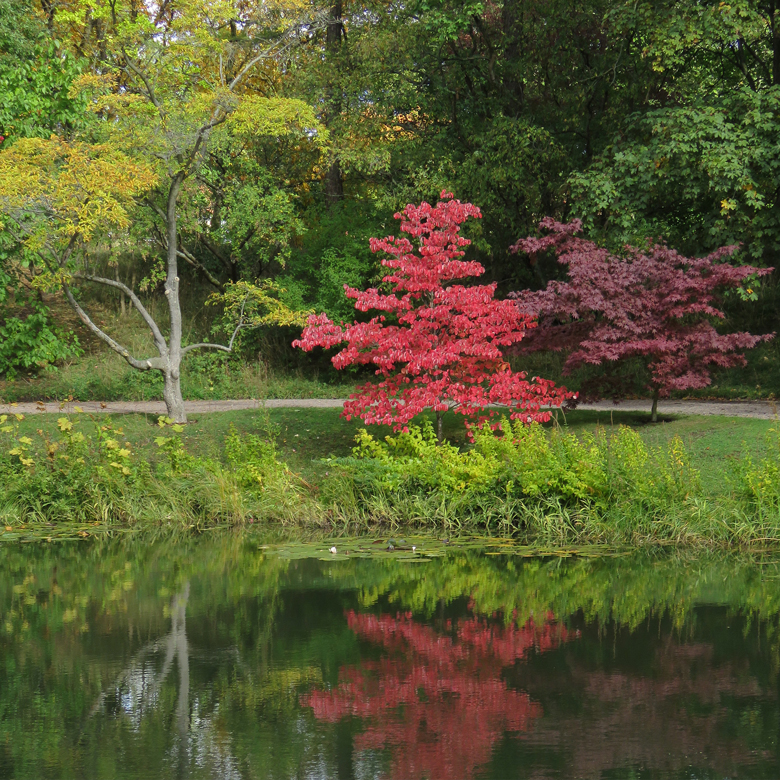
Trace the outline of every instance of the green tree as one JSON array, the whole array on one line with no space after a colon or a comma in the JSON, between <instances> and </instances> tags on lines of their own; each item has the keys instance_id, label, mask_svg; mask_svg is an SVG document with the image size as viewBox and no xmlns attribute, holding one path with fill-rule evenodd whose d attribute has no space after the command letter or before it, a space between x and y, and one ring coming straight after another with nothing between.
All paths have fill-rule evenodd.
<instances>
[{"instance_id":1,"label":"green tree","mask_svg":"<svg viewBox=\"0 0 780 780\"><path fill-rule=\"evenodd\" d=\"M83 100L70 94L71 83L80 73L83 63L52 38L32 4L26 0L0 0L0 150L19 138L47 138L53 131L67 135L84 124L85 105ZM27 370L78 354L78 342L54 326L41 294L32 284L36 274L36 255L20 245L7 230L0 232L0 374L13 377L18 370Z\"/></svg>"},{"instance_id":2,"label":"green tree","mask_svg":"<svg viewBox=\"0 0 780 780\"><path fill-rule=\"evenodd\" d=\"M642 59L652 66L657 86L641 109L630 113L591 166L572 175L573 210L586 224L614 242L664 235L685 252L705 252L725 243L743 242L752 259L767 264L775 263L780 241L780 153L776 119L780 110L780 4L773 0L740 0L730 3L684 3L668 0L614 8L612 22L642 46Z\"/></svg>"},{"instance_id":3,"label":"green tree","mask_svg":"<svg viewBox=\"0 0 780 780\"><path fill-rule=\"evenodd\" d=\"M272 68L297 41L322 21L304 5L238 5L195 1L181 3L171 15L166 4L145 6L90 3L59 11L57 19L75 31L92 66L71 89L87 99L96 119L85 136L72 142L59 137L33 142L17 142L0 154L0 202L15 237L44 262L51 285L58 284L85 326L136 369L160 371L164 377L164 397L170 418L186 421L180 382L181 363L186 354L199 347L231 351L237 331L248 324L241 307L235 331L228 344L183 344L180 258L199 267L196 257L183 245L182 216L200 186L197 176L217 128L241 135L278 138L296 134L302 143L320 147L326 139L311 109L300 100L267 97L245 89L251 75L261 68ZM93 259L98 245L148 243L149 231L162 250L149 272L152 280L162 282L167 303L167 336L130 286L94 272ZM76 285L88 282L112 288L127 296L152 333L157 355L141 359L99 326L80 303ZM271 313L278 309L264 290ZM103 21L95 33L95 19Z\"/></svg>"}]
</instances>

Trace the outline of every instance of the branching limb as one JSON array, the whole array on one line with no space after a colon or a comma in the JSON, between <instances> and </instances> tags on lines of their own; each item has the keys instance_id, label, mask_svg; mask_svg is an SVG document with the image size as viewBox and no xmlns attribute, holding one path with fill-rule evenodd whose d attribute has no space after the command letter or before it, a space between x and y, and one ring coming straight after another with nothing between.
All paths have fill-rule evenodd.
<instances>
[{"instance_id":1,"label":"branching limb","mask_svg":"<svg viewBox=\"0 0 780 780\"><path fill-rule=\"evenodd\" d=\"M144 320L152 332L156 346L162 355L167 352L167 344L157 324L146 309L141 301L131 288L119 281L82 273L76 273L73 277L118 289L128 296L136 309Z\"/></svg>"},{"instance_id":2,"label":"branching limb","mask_svg":"<svg viewBox=\"0 0 780 780\"><path fill-rule=\"evenodd\" d=\"M130 355L129 350L120 344L98 327L81 307L73 295L68 285L63 284L63 290L69 302L83 323L99 338L103 341L114 351L122 357L134 368L141 370L159 369L163 371L165 367L162 358L158 357L145 360L140 360Z\"/></svg>"},{"instance_id":3,"label":"branching limb","mask_svg":"<svg viewBox=\"0 0 780 780\"><path fill-rule=\"evenodd\" d=\"M147 76L135 65L125 51L123 50L126 65L126 69L131 70L143 83L147 91L147 95L152 103L158 110L162 112L162 106L156 97L155 92L149 81Z\"/></svg>"},{"instance_id":4,"label":"branching limb","mask_svg":"<svg viewBox=\"0 0 780 780\"><path fill-rule=\"evenodd\" d=\"M163 221L167 223L167 216L165 212L150 198L145 198L144 201Z\"/></svg>"},{"instance_id":5,"label":"branching limb","mask_svg":"<svg viewBox=\"0 0 780 780\"><path fill-rule=\"evenodd\" d=\"M197 270L201 272L208 282L222 292L224 289L224 285L195 257L187 250L182 248L177 250L177 256L180 257Z\"/></svg>"},{"instance_id":6,"label":"branching limb","mask_svg":"<svg viewBox=\"0 0 780 780\"><path fill-rule=\"evenodd\" d=\"M229 91L235 89L244 77L256 64L264 59L274 58L279 58L287 49L291 47L298 34L298 31L302 25L295 25L291 29L271 46L264 51L249 60L231 81L228 86ZM325 27L332 22L328 15L321 13L316 16L311 21L308 26L316 28Z\"/></svg>"},{"instance_id":7,"label":"branching limb","mask_svg":"<svg viewBox=\"0 0 780 780\"><path fill-rule=\"evenodd\" d=\"M206 280L220 291L224 291L224 285L190 252L183 247L177 250L177 256L185 260L191 266L202 273ZM167 216L163 210L156 204L152 200L147 198L146 203L167 225ZM158 234L158 239L167 253L168 247L167 240L163 238L162 234ZM217 258L223 261L224 262L223 258Z\"/></svg>"},{"instance_id":8,"label":"branching limb","mask_svg":"<svg viewBox=\"0 0 780 780\"><path fill-rule=\"evenodd\" d=\"M203 234L200 238L202 243L209 251L215 257L223 264L228 272L231 273L234 265L230 259L212 242Z\"/></svg>"},{"instance_id":9,"label":"branching limb","mask_svg":"<svg viewBox=\"0 0 780 780\"><path fill-rule=\"evenodd\" d=\"M246 303L249 296L245 296L241 306L239 319L236 327L229 341L228 345L223 345L212 343L199 343L186 346L182 350L182 356L193 350L201 348L208 349L214 349L230 353L233 349L234 342L239 332L247 325L244 320L244 312Z\"/></svg>"}]
</instances>

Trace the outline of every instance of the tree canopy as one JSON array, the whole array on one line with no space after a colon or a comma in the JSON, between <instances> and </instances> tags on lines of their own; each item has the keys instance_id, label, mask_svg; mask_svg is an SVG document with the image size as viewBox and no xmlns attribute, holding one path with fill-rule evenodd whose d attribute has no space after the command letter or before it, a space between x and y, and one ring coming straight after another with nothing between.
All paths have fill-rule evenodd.
<instances>
[{"instance_id":1,"label":"tree canopy","mask_svg":"<svg viewBox=\"0 0 780 780\"><path fill-rule=\"evenodd\" d=\"M144 296L175 296L172 285L221 294L228 283L273 280L289 308L320 311L335 319L349 316L342 285L365 290L382 275L367 239L390 231L390 216L409 203L433 202L443 189L480 207L483 218L468 229L469 259L481 263L499 295L522 288L539 289L562 274L554 258L514 255L508 248L548 216L564 223L579 217L592 240L613 248L661 238L690 257L740 243L735 261L776 268L780 219L780 152L777 129L780 94L780 3L776 0L686 3L678 0L579 0L407 0L253 1L165 0L140 5L134 0L1 0L0 16L0 194L3 228L0 238L0 283L24 297L33 278L50 273L82 302L92 279L112 279ZM772 331L778 314L773 310L762 330Z\"/></svg>"}]
</instances>

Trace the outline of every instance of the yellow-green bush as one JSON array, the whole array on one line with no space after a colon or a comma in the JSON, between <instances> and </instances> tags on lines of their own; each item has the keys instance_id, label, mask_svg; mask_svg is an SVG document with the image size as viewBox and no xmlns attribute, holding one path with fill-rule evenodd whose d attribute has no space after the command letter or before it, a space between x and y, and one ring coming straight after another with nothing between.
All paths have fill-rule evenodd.
<instances>
[{"instance_id":1,"label":"yellow-green bush","mask_svg":"<svg viewBox=\"0 0 780 780\"><path fill-rule=\"evenodd\" d=\"M430 421L380 441L364 430L359 432L352 457L331 461L339 476L334 483L354 510L380 519L429 521L464 522L527 528L541 523L548 528L551 511L571 530L592 529L609 514L620 513L652 521L699 493L699 476L682 441L676 436L666 447L648 448L637 432L625 426L610 434L603 430L579 436L557 427L547 432L542 426L504 420L496 431L486 426L474 431L474 445L462 451L446 442L439 446ZM330 494L330 500L338 503L338 496Z\"/></svg>"},{"instance_id":2,"label":"yellow-green bush","mask_svg":"<svg viewBox=\"0 0 780 780\"><path fill-rule=\"evenodd\" d=\"M240 437L231 429L225 443L225 465L221 460L194 455L185 448L181 436L184 427L160 417L158 434L154 438L158 455L150 460L147 453L139 454L120 429L107 418L96 420L79 414L60 417L53 435L41 429L26 436L18 429L24 415L0 415L0 520L7 522L146 522L153 521L186 525L241 522L246 519L290 520L306 511L307 503L286 465L278 460L272 437L267 441L256 435Z\"/></svg>"}]
</instances>

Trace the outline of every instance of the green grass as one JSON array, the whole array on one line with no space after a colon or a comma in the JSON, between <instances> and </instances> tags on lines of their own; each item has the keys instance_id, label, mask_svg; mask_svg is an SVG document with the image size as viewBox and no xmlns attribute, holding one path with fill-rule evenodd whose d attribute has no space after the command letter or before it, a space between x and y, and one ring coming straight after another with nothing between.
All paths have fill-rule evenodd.
<instances>
[{"instance_id":1,"label":"green grass","mask_svg":"<svg viewBox=\"0 0 780 780\"><path fill-rule=\"evenodd\" d=\"M40 372L39 376L0 381L0 402L55 401L71 398L82 401L142 401L162 399L163 377L159 372L140 372L130 367L113 352L81 358L60 368L50 367ZM273 371L263 363L236 363L220 362L209 357L204 359L190 358L182 374L182 389L185 398L191 400L218 400L271 398L292 399L321 398L345 398L354 390L354 383L344 382L335 384L304 376L298 372L284 373Z\"/></svg>"},{"instance_id":2,"label":"green grass","mask_svg":"<svg viewBox=\"0 0 780 780\"><path fill-rule=\"evenodd\" d=\"M0 402L12 402L65 399L111 401L162 400L163 376L157 371L141 372L130 367L123 359L85 329L66 304L49 302L63 328L75 332L85 353L61 365L43 367L37 373L12 379L0 378ZM341 398L351 394L355 383L351 376L337 377L335 382L322 380L313 369L304 374L296 370L279 371L271 369L265 359L243 360L219 352L199 351L187 357L182 369L182 389L185 398L193 400L212 400L254 398ZM113 307L93 300L88 307L98 325L117 337L136 356L156 355L156 350L149 331L136 315L120 316ZM185 317L185 341L211 341L210 322L202 305L190 301ZM154 316L164 326L167 315L160 301L152 296L145 302ZM276 334L276 341L288 344L293 335ZM279 348L276 344L259 350L262 356Z\"/></svg>"}]
</instances>

